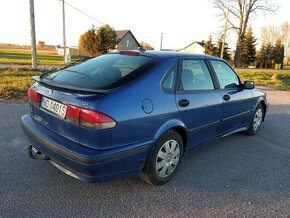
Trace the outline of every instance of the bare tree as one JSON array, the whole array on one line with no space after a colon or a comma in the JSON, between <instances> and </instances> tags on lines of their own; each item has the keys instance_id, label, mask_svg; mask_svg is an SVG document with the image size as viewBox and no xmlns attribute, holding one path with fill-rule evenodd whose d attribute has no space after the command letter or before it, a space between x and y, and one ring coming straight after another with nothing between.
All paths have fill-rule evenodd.
<instances>
[{"instance_id":1,"label":"bare tree","mask_svg":"<svg viewBox=\"0 0 290 218\"><path fill-rule=\"evenodd\" d=\"M269 44L274 45L279 40L284 47L285 59L286 63L284 64L288 64L288 62L290 55L290 25L288 22L284 22L284 23L278 26L268 26L262 27L261 32L261 39L262 44Z\"/></svg>"},{"instance_id":2,"label":"bare tree","mask_svg":"<svg viewBox=\"0 0 290 218\"><path fill-rule=\"evenodd\" d=\"M284 22L284 23L278 26L272 26L274 25L266 26L262 27L261 32L261 42L265 44L272 43L270 44L274 45L276 41L280 40L283 45L285 46L289 37L290 31L290 25L288 22Z\"/></svg>"},{"instance_id":3,"label":"bare tree","mask_svg":"<svg viewBox=\"0 0 290 218\"><path fill-rule=\"evenodd\" d=\"M236 51L234 58L234 65L238 68L241 53L242 43L245 37L249 21L251 17L259 12L268 13L274 13L278 8L276 4L271 0L212 0L215 8L219 10L219 16L226 17L228 5L230 2L229 11L229 16L228 20L229 28L234 29L237 35Z\"/></svg>"}]
</instances>

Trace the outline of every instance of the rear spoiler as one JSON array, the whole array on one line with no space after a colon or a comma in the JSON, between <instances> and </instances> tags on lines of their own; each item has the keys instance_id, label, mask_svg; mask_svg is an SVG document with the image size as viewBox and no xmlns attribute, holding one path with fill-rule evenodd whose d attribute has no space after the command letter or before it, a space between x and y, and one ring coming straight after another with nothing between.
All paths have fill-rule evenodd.
<instances>
[{"instance_id":1,"label":"rear spoiler","mask_svg":"<svg viewBox=\"0 0 290 218\"><path fill-rule=\"evenodd\" d=\"M77 91L85 92L90 93L102 94L106 94L112 91L112 89L104 90L89 89L85 88L72 86L61 83L57 83L57 82L42 78L41 76L34 76L32 77L36 82L41 83L50 86L59 88L68 90Z\"/></svg>"}]
</instances>

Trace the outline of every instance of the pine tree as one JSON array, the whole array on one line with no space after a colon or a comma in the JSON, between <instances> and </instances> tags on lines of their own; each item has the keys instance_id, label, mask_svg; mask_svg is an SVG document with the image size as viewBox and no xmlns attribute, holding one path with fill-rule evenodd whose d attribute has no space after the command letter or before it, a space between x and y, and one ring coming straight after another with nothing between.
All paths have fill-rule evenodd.
<instances>
[{"instance_id":1,"label":"pine tree","mask_svg":"<svg viewBox=\"0 0 290 218\"><path fill-rule=\"evenodd\" d=\"M275 64L281 64L281 67L283 67L282 64L283 66L284 54L284 45L283 47L282 43L280 39L278 39L275 44L274 49L273 47L273 52L274 60Z\"/></svg>"},{"instance_id":2,"label":"pine tree","mask_svg":"<svg viewBox=\"0 0 290 218\"><path fill-rule=\"evenodd\" d=\"M212 37L211 34L209 40L206 41L204 46L205 48L205 54L214 56L216 53L216 48L212 42Z\"/></svg>"},{"instance_id":3,"label":"pine tree","mask_svg":"<svg viewBox=\"0 0 290 218\"><path fill-rule=\"evenodd\" d=\"M254 38L253 33L252 27L249 27L249 28L246 34L245 38L242 43L241 56L240 63L242 67L246 67L250 65L253 65L256 60L256 43L257 39Z\"/></svg>"},{"instance_id":4,"label":"pine tree","mask_svg":"<svg viewBox=\"0 0 290 218\"><path fill-rule=\"evenodd\" d=\"M222 46L223 40L223 35L221 35L221 36L217 42L216 45L216 51L214 55L215 56L220 57L221 55ZM231 48L229 48L227 43L226 42L224 43L223 58L224 60L228 61L232 58L230 58L229 49Z\"/></svg>"},{"instance_id":5,"label":"pine tree","mask_svg":"<svg viewBox=\"0 0 290 218\"><path fill-rule=\"evenodd\" d=\"M92 56L95 55L99 55L99 53L96 46L96 30L94 26L93 25L90 29L80 36L79 41L79 48L88 52L88 54Z\"/></svg>"},{"instance_id":6,"label":"pine tree","mask_svg":"<svg viewBox=\"0 0 290 218\"><path fill-rule=\"evenodd\" d=\"M104 54L108 52L111 49L115 48L116 43L117 39L117 35L114 29L108 25L104 25L96 29L93 25L91 29L90 29L80 36L79 41L79 48L84 50L88 52L90 56Z\"/></svg>"},{"instance_id":7,"label":"pine tree","mask_svg":"<svg viewBox=\"0 0 290 218\"><path fill-rule=\"evenodd\" d=\"M117 39L117 35L114 29L108 25L104 25L104 26L99 27L96 32L96 42L97 50L102 54L103 54L107 53L110 49L114 49L116 45Z\"/></svg>"},{"instance_id":8,"label":"pine tree","mask_svg":"<svg viewBox=\"0 0 290 218\"><path fill-rule=\"evenodd\" d=\"M262 44L262 45L261 49L259 53L259 57L258 58L260 67L264 67L265 69L274 67L272 66L274 62L274 47L270 44L272 43L268 43L266 44Z\"/></svg>"},{"instance_id":9,"label":"pine tree","mask_svg":"<svg viewBox=\"0 0 290 218\"><path fill-rule=\"evenodd\" d=\"M265 47L266 47L264 43L261 45L260 51L258 51L257 56L257 67L262 68L265 64L265 56L264 58L265 52Z\"/></svg>"}]
</instances>

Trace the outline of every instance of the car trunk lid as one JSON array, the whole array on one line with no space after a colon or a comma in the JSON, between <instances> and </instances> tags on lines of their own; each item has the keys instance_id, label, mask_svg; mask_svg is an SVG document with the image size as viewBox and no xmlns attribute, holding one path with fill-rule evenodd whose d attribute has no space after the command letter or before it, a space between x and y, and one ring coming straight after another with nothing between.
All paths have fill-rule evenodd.
<instances>
[{"instance_id":1,"label":"car trunk lid","mask_svg":"<svg viewBox=\"0 0 290 218\"><path fill-rule=\"evenodd\" d=\"M30 100L31 104L31 114L34 119L46 127L50 130L56 133L77 143L81 142L80 136L81 128L78 122L73 120L68 117L69 113L71 113L71 108L80 108L89 110L92 101L95 101L103 97L103 94L92 93L78 92L66 90L61 90L57 88L47 86L36 82L30 89L30 95L36 95L28 97L33 99L37 101Z\"/></svg>"}]
</instances>

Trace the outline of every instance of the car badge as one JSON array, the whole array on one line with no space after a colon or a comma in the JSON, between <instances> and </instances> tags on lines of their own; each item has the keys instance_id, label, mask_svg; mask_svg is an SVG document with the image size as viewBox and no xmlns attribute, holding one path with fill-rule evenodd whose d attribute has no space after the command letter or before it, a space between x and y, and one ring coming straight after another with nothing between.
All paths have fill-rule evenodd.
<instances>
[{"instance_id":1,"label":"car badge","mask_svg":"<svg viewBox=\"0 0 290 218\"><path fill-rule=\"evenodd\" d=\"M52 95L53 91L51 90L49 90L48 94L51 95Z\"/></svg>"},{"instance_id":2,"label":"car badge","mask_svg":"<svg viewBox=\"0 0 290 218\"><path fill-rule=\"evenodd\" d=\"M82 102L82 106L88 106L88 102Z\"/></svg>"}]
</instances>

